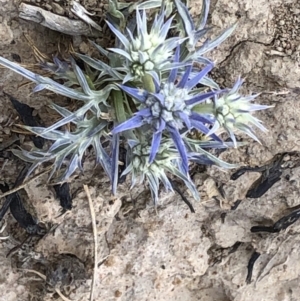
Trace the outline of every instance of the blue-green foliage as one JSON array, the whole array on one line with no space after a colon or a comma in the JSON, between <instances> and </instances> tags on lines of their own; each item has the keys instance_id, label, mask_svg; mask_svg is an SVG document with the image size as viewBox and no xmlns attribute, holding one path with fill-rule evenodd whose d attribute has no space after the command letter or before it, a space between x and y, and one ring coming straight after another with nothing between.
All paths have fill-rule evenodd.
<instances>
[{"instance_id":1,"label":"blue-green foliage","mask_svg":"<svg viewBox=\"0 0 300 301\"><path fill-rule=\"evenodd\" d=\"M54 163L49 177L61 181L66 180L78 169L83 171L82 160L88 147L93 146L97 162L102 165L112 184L112 192L117 192L119 150L120 142L127 148L127 162L123 174L130 174L132 185L146 181L149 185L153 199L157 203L160 182L168 190L173 190L167 174L180 178L190 190L195 198L199 198L198 193L189 175L190 162L213 165L225 168L232 168L237 166L224 162L211 154L207 149L237 146L235 132L240 131L257 140L251 125L265 131L260 121L252 116L252 112L269 107L250 103L258 95L242 96L238 91L242 83L239 78L231 89L222 89L208 76L214 65L208 58L204 57L205 53L215 48L235 30L236 24L226 29L216 38L212 40L207 39L202 43L208 31L206 24L209 8L209 0L203 0L202 10L198 22L194 22L185 4L179 0L172 1L150 0L134 6L135 22L123 30L125 19L123 15L119 24L107 23L116 40L116 48L105 49L91 41L106 61L80 54L76 56L86 64L84 70L80 69L72 57L69 62L62 62L56 57L53 63L45 63L42 67L53 74L53 79L38 75L0 56L0 64L22 75L37 84L35 92L47 89L55 93L77 100L81 104L80 108L72 112L53 103L52 108L62 116L61 120L49 127L25 127L31 132L53 142L47 149L14 150L15 154L24 160L32 163L29 174L38 166L47 161ZM224 143L219 135L221 129L227 131L233 143ZM195 67L195 62L203 66L201 70Z\"/></svg>"}]
</instances>

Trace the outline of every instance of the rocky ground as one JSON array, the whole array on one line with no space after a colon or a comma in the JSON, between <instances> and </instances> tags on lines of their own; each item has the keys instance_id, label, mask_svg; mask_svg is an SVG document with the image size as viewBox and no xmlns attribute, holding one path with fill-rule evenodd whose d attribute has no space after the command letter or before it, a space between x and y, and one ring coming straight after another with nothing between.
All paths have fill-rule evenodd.
<instances>
[{"instance_id":1,"label":"rocky ground","mask_svg":"<svg viewBox=\"0 0 300 301\"><path fill-rule=\"evenodd\" d=\"M60 216L60 207L50 187L41 184L47 179L42 177L26 186L25 190L41 222L56 224L55 228L43 237L6 256L26 235L8 212L5 218L7 226L0 235L9 239L0 239L0 299L8 301L56 300L60 298L50 285L33 273L21 269L34 269L49 276L55 286L55 279L49 275L60 267L65 267L67 276L73 278L61 290L71 300L88 300L91 284L93 261L93 234L87 197L82 185L88 184L93 200L97 222L98 244L97 252L98 260L94 300L108 300L241 301L255 300L266 301L295 301L299 299L300 254L298 250L300 239L300 223L296 222L286 229L277 233L251 232L251 227L260 225L269 226L290 212L289 208L299 205L300 171L292 155L284 157L284 164L291 164L284 171L281 179L260 198L246 198L247 191L259 177L260 173L246 173L235 181L230 179L232 172L210 168L204 173L197 173L194 177L202 196L201 202L193 202L196 213L192 213L179 196L162 193L161 203L155 213L148 192L143 187L128 194L128 183L121 185L119 198L111 198L108 181L103 175L101 169L94 169L90 154L85 162L86 174L73 180L71 187L74 198L72 211ZM273 105L273 108L257 114L268 129L268 133L257 133L262 145L246 139L248 144L240 148L223 152L220 157L225 160L243 165L261 166L281 152L300 151L299 117L300 113L300 4L298 0L212 0L209 22L216 34L239 19L239 25L234 34L224 43L208 55L218 64L212 76L222 85L232 85L239 74L246 79L245 92L261 93L257 100L261 104ZM70 43L81 52L89 51L85 38L71 38L50 30L38 24L18 18L18 0L0 0L0 55L33 68L36 62L36 49L50 58L56 53L59 45L62 52L66 52ZM1 68L0 81L0 143L4 142L13 136L12 125L18 122L17 115L4 91L34 108L46 124L52 122L47 105L51 99L62 105L67 101L48 92L31 94L32 86L20 76ZM13 184L19 165L10 158L0 158L1 179ZM69 12L67 1L48 1L34 0L35 4L55 13L73 18ZM103 7L96 0L88 0L81 3L100 18ZM248 273L250 257L256 253L260 254L253 266L252 278ZM195 0L190 3L193 13L197 14L201 1ZM237 200L243 200L236 210L230 210ZM223 187L225 194L221 196L216 186ZM27 143L26 137L20 134L21 143ZM131 198L136 199L136 206L132 205Z\"/></svg>"}]
</instances>

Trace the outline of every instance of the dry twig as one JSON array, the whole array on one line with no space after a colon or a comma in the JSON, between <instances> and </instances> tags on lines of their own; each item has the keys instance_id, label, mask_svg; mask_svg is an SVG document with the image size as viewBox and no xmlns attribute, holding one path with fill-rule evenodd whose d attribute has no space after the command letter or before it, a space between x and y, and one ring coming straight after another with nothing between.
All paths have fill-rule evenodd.
<instances>
[{"instance_id":1,"label":"dry twig","mask_svg":"<svg viewBox=\"0 0 300 301\"><path fill-rule=\"evenodd\" d=\"M76 36L80 35L97 37L102 35L99 32L99 31L91 29L89 25L85 24L82 20L71 20L66 17L57 15L41 8L37 6L30 5L25 3L21 3L19 7L19 17L23 19L35 22L53 30L69 35Z\"/></svg>"},{"instance_id":2,"label":"dry twig","mask_svg":"<svg viewBox=\"0 0 300 301\"><path fill-rule=\"evenodd\" d=\"M93 301L93 296L95 283L97 267L97 261L98 263L97 254L97 244L98 246L97 239L97 234L96 221L94 209L93 204L88 186L86 185L84 185L84 189L87 195L88 200L89 204L90 212L92 220L93 233L94 239L94 266L92 282L91 287L90 297L90 301Z\"/></svg>"}]
</instances>

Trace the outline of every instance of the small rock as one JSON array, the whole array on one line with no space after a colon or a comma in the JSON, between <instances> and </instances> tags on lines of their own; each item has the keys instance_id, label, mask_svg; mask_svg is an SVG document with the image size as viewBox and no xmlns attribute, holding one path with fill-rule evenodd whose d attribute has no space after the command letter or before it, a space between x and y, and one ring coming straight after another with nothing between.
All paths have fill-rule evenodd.
<instances>
[{"instance_id":1,"label":"small rock","mask_svg":"<svg viewBox=\"0 0 300 301\"><path fill-rule=\"evenodd\" d=\"M285 21L284 20L280 20L279 23L280 25L284 25L285 23Z\"/></svg>"},{"instance_id":2,"label":"small rock","mask_svg":"<svg viewBox=\"0 0 300 301\"><path fill-rule=\"evenodd\" d=\"M0 25L0 40L2 45L6 45L10 44L13 40L14 39L13 34L13 33L10 27L8 26L6 21L5 21L1 24Z\"/></svg>"},{"instance_id":3,"label":"small rock","mask_svg":"<svg viewBox=\"0 0 300 301\"><path fill-rule=\"evenodd\" d=\"M80 52L86 54L88 54L90 49L89 45L87 43L83 42L81 44L80 42L79 48Z\"/></svg>"},{"instance_id":4,"label":"small rock","mask_svg":"<svg viewBox=\"0 0 300 301\"><path fill-rule=\"evenodd\" d=\"M3 130L6 135L10 135L10 131L11 133L10 128L7 127L3 129Z\"/></svg>"},{"instance_id":5,"label":"small rock","mask_svg":"<svg viewBox=\"0 0 300 301\"><path fill-rule=\"evenodd\" d=\"M52 6L53 12L59 15L64 15L65 11L63 7L62 7L57 3L52 3Z\"/></svg>"},{"instance_id":6,"label":"small rock","mask_svg":"<svg viewBox=\"0 0 300 301\"><path fill-rule=\"evenodd\" d=\"M75 255L69 254L60 254L53 260L52 260L47 268L46 277L47 277L47 281L51 286L56 287L64 287L70 285L77 280L82 280L86 278L86 273L84 265Z\"/></svg>"},{"instance_id":7,"label":"small rock","mask_svg":"<svg viewBox=\"0 0 300 301\"><path fill-rule=\"evenodd\" d=\"M45 9L49 11L53 10L52 9L51 5L47 3L46 5L45 3Z\"/></svg>"}]
</instances>

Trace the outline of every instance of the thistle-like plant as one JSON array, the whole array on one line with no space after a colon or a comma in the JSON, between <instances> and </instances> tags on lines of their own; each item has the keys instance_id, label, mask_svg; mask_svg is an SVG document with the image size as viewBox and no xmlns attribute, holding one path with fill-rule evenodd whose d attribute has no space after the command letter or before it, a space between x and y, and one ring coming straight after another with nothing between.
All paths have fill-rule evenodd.
<instances>
[{"instance_id":1,"label":"thistle-like plant","mask_svg":"<svg viewBox=\"0 0 300 301\"><path fill-rule=\"evenodd\" d=\"M262 131L266 133L267 129L262 124L260 120L253 116L251 112L272 108L269 106L250 103L260 94L245 96L240 95L238 92L243 82L239 77L233 88L222 94L214 95L212 102L203 106L199 106L194 109L199 113L206 113L215 117L216 121L208 134L209 135L216 133L218 129L222 128L226 130L236 148L237 144L234 132L241 132L245 133L253 139L259 142L252 128L252 124L257 127Z\"/></svg>"},{"instance_id":2,"label":"thistle-like plant","mask_svg":"<svg viewBox=\"0 0 300 301\"><path fill-rule=\"evenodd\" d=\"M221 33L221 34L212 40L206 38L204 42L202 42L200 46L198 45L205 36L209 32L209 28L206 27L207 18L209 12L210 0L202 0L202 8L200 16L198 22L194 23L193 19L188 10L187 6L180 0L175 0L176 7L179 17L180 21L177 25L180 35L187 38L183 44L184 48L181 55L181 59L184 61L193 61L201 63L209 63L209 60L203 56L207 52L215 48L219 45L232 34L238 24L236 23L232 25Z\"/></svg>"},{"instance_id":3,"label":"thistle-like plant","mask_svg":"<svg viewBox=\"0 0 300 301\"><path fill-rule=\"evenodd\" d=\"M212 91L205 93L193 94L192 90L200 81L214 66L208 65L200 72L191 78L190 77L192 66L187 67L185 73L178 82L177 76L178 68L173 68L166 82L155 82L156 87L156 91L152 93L148 91L129 87L121 85L121 89L141 103L140 109L135 114L135 115L112 130L114 134L127 130L138 128L145 124L149 124L153 133L151 150L149 159L149 163L152 163L160 146L162 137L165 131L169 133L180 155L184 172L188 174L188 159L185 147L180 131L186 129L190 130L194 128L206 134L210 133L206 124L212 124L213 120L202 114L197 113L193 111L193 107L203 102L207 99L212 97L221 91ZM179 48L178 46L174 59L175 63L179 61ZM220 140L217 136L213 135L216 140Z\"/></svg>"},{"instance_id":4,"label":"thistle-like plant","mask_svg":"<svg viewBox=\"0 0 300 301\"><path fill-rule=\"evenodd\" d=\"M52 108L63 118L47 128L37 127L26 127L26 129L53 142L47 149L14 150L15 154L21 158L32 163L29 173L44 162L52 162L52 171L49 178L54 177L58 180L67 180L77 169L82 170L82 161L89 146L93 146L97 163L101 164L112 183L112 191L116 194L118 179L118 168L120 143L127 148L127 159L124 174L130 174L133 186L139 182L148 181L153 199L157 204L160 182L169 190L173 191L168 176L172 175L181 179L189 189L194 197L198 200L198 193L189 175L189 170L192 163L214 165L224 168L232 168L237 166L225 162L210 153L210 149L238 146L234 134L237 130L257 139L250 125L256 125L260 130L265 130L260 121L251 115L253 111L265 109L269 107L250 103L257 95L241 96L238 91L242 83L239 78L232 89L222 89L208 76L214 65L204 54L217 46L231 34L237 24L231 26L215 39L202 41L208 31L206 24L210 0L203 0L202 10L198 22L194 22L185 4L179 0L171 1L150 0L142 3L125 5L126 14L118 3L114 0L110 9L108 27L115 36L115 47L107 49L92 42L106 61L81 54L75 55L86 64L83 71L71 57L68 63L55 58L53 63L45 63L42 67L53 74L53 79L36 74L15 63L0 57L0 64L20 74L37 84L34 93L45 89L78 101L78 108L74 111L51 104ZM224 129L232 139L233 143L224 143L221 138L218 129ZM130 12L135 13L135 18L126 19ZM197 138L200 134L204 136L204 140ZM202 64L200 69L193 63ZM158 12L151 9L160 7Z\"/></svg>"},{"instance_id":5,"label":"thistle-like plant","mask_svg":"<svg viewBox=\"0 0 300 301\"><path fill-rule=\"evenodd\" d=\"M43 65L43 68L56 74L57 79L65 79L65 85L59 83L49 78L35 74L32 72L17 64L0 57L0 63L5 66L33 81L38 84L33 91L39 91L43 89L47 89L65 96L82 101L83 105L75 112L71 112L67 109L51 103L51 107L60 114L63 118L54 124L46 128L25 126L25 128L34 134L56 142L47 150L40 150L34 149L30 151L22 150L14 150L13 153L25 161L33 163L27 175L43 163L52 161L53 167L49 179L51 179L55 172L57 181L62 181L68 179L78 167L82 171L82 160L86 150L90 146L94 146L96 157L96 162L102 165L108 176L111 177L111 159L103 148L101 144L104 140L108 140L108 128L109 124L108 115L108 107L107 100L112 90L118 88L110 84L98 91L95 88L88 75L84 73L75 63L71 58L71 64L63 63L55 58L54 64ZM73 131L65 129L64 131L60 129L68 123L72 124ZM104 138L101 143L100 138Z\"/></svg>"},{"instance_id":6,"label":"thistle-like plant","mask_svg":"<svg viewBox=\"0 0 300 301\"><path fill-rule=\"evenodd\" d=\"M173 19L173 16L164 23L165 14L163 8L159 14L155 15L150 32L148 30L146 11L143 9L141 14L137 10L136 15L137 32L136 36L127 28L128 38L112 25L108 21L107 23L110 28L123 45L124 49L116 48L109 49L125 58L124 67L119 69L125 73L126 75L122 83L124 83L130 80L141 81L146 74L150 74L157 82L161 73L174 67L172 63L173 51L178 45L184 41L184 38L177 37L167 38Z\"/></svg>"},{"instance_id":7,"label":"thistle-like plant","mask_svg":"<svg viewBox=\"0 0 300 301\"><path fill-rule=\"evenodd\" d=\"M156 205L158 199L159 187L160 181L167 191L173 191L173 188L169 180L167 174L172 175L182 180L188 188L195 199L199 199L199 194L189 175L185 173L182 167L180 155L171 139L163 138L155 157L150 163L149 159L151 155L151 146L148 140L143 142L132 140L128 141L129 148L127 157L129 158L127 168L124 170L123 175L130 174L131 178L131 188L142 183L146 180L148 181L152 197ZM227 168L235 168L237 165L227 163L221 160L203 149L207 148L226 148L231 145L216 141L215 142L209 141L205 142L201 141L195 141L192 139L184 138L187 149L187 157L192 162L203 165L214 165Z\"/></svg>"},{"instance_id":8,"label":"thistle-like plant","mask_svg":"<svg viewBox=\"0 0 300 301\"><path fill-rule=\"evenodd\" d=\"M64 166L64 173L59 176L56 180L63 181L69 178L77 168L83 172L82 162L84 154L88 147L93 146L96 158L96 163L101 164L109 177L111 174L111 159L101 144L108 139L108 135L106 131L108 125L108 121L94 116L90 118L86 117L79 117L72 120L72 126L76 128L72 131L66 130L55 130L47 131L47 128L25 126L26 129L35 134L54 142L48 150L34 150L30 151L22 150L13 150L14 154L25 161L32 163L31 167L28 171L28 175L36 168L43 163L53 161L52 170L49 176L49 179ZM73 113L52 103L52 108L54 109L65 118L72 115Z\"/></svg>"},{"instance_id":9,"label":"thistle-like plant","mask_svg":"<svg viewBox=\"0 0 300 301\"><path fill-rule=\"evenodd\" d=\"M174 175L183 181L193 194L194 198L199 199L198 191L191 180L188 174L182 172L179 162L180 162L180 158L178 152L174 146L173 142L169 141L168 139L164 139L161 144L158 150L155 159L149 162L149 157L151 154L151 148L148 142L141 143L138 141L130 140L128 141L130 148L130 160L127 167L122 174L131 174L131 189L137 184L142 184L146 180L148 181L153 200L156 204L158 200L159 185L161 181L167 191L174 191L166 173Z\"/></svg>"}]
</instances>

